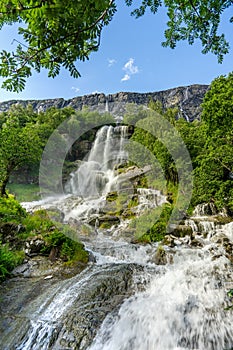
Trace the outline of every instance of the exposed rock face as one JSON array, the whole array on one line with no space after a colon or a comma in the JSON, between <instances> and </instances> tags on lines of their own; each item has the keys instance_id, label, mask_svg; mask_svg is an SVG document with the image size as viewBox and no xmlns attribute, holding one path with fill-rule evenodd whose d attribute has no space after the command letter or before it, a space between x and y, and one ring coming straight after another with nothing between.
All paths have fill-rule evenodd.
<instances>
[{"instance_id":1,"label":"exposed rock face","mask_svg":"<svg viewBox=\"0 0 233 350\"><path fill-rule=\"evenodd\" d=\"M96 110L101 113L105 112L109 112L117 118L121 118L125 112L126 104L133 103L140 105L147 105L150 100L160 100L165 108L174 107L178 107L180 111L180 116L182 116L186 119L191 121L200 117L200 105L209 86L196 84L184 87L179 87L157 92L143 93L121 92L114 94L105 95L104 93L79 96L65 101L63 98L43 100L31 100L25 101L17 100L13 100L0 103L0 111L5 111L9 109L11 105L19 103L25 106L31 104L36 111L43 111L50 107L54 106L58 108L71 107L80 111L85 106L92 110Z\"/></svg>"}]
</instances>

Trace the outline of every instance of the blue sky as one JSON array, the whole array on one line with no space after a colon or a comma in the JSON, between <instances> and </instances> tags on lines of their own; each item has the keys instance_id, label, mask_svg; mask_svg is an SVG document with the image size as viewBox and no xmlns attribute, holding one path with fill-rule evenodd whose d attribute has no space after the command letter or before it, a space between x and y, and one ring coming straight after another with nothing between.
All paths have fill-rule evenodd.
<instances>
[{"instance_id":1,"label":"blue sky","mask_svg":"<svg viewBox=\"0 0 233 350\"><path fill-rule=\"evenodd\" d=\"M158 91L180 86L195 84L208 84L216 77L222 74L227 74L233 70L233 40L230 40L232 36L232 25L228 23L227 13L222 24L222 29L231 43L232 49L222 64L218 64L217 59L214 55L210 54L205 55L201 54L201 47L199 43L190 46L184 42L178 44L175 50L161 47L161 43L164 39L164 31L166 27L167 18L164 10L160 9L156 16L148 12L140 19L131 18L129 8L119 1L118 11L109 26L104 29L101 40L99 51L91 54L89 62L76 62L82 77L78 79L72 79L64 69L56 79L47 78L47 72L36 73L28 80L25 91L17 94L0 89L0 101L15 99L38 99L61 98L67 99L77 96L99 92L109 94L121 91L144 92ZM16 28L9 27L0 30L0 50L5 49L14 50L16 43L11 43L16 36Z\"/></svg>"}]
</instances>

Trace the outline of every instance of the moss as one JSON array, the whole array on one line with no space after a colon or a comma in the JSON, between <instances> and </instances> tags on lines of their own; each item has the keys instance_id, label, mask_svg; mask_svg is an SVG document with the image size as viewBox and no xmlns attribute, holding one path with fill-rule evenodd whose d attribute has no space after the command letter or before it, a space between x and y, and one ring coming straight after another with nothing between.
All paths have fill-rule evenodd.
<instances>
[{"instance_id":1,"label":"moss","mask_svg":"<svg viewBox=\"0 0 233 350\"><path fill-rule=\"evenodd\" d=\"M106 197L106 199L108 202L112 202L116 200L118 196L118 195L117 191L112 191L114 192L109 192Z\"/></svg>"},{"instance_id":2,"label":"moss","mask_svg":"<svg viewBox=\"0 0 233 350\"><path fill-rule=\"evenodd\" d=\"M137 180L136 187L137 188L142 188L140 187L144 188L148 188L148 181L147 176L142 176Z\"/></svg>"},{"instance_id":3,"label":"moss","mask_svg":"<svg viewBox=\"0 0 233 350\"><path fill-rule=\"evenodd\" d=\"M220 224L227 224L231 222L232 222L232 218L228 216L224 216L219 215L215 216L216 221Z\"/></svg>"},{"instance_id":4,"label":"moss","mask_svg":"<svg viewBox=\"0 0 233 350\"><path fill-rule=\"evenodd\" d=\"M105 221L107 222L102 222L99 227L101 229L108 229L112 227L114 223L110 221Z\"/></svg>"},{"instance_id":5,"label":"moss","mask_svg":"<svg viewBox=\"0 0 233 350\"><path fill-rule=\"evenodd\" d=\"M127 208L122 212L121 217L124 219L131 219L135 217L135 212L134 214L130 208Z\"/></svg>"},{"instance_id":6,"label":"moss","mask_svg":"<svg viewBox=\"0 0 233 350\"><path fill-rule=\"evenodd\" d=\"M134 196L133 199L132 197L128 203L128 208L130 208L138 206L139 202L138 196Z\"/></svg>"}]
</instances>

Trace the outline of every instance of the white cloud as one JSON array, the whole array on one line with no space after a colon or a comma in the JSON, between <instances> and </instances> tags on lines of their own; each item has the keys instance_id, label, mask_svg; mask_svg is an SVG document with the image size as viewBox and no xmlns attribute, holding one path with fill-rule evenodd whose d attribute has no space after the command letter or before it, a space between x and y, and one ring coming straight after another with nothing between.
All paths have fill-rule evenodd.
<instances>
[{"instance_id":1,"label":"white cloud","mask_svg":"<svg viewBox=\"0 0 233 350\"><path fill-rule=\"evenodd\" d=\"M121 81L126 81L130 79L130 75L129 74L125 74L123 78L122 77Z\"/></svg>"},{"instance_id":2,"label":"white cloud","mask_svg":"<svg viewBox=\"0 0 233 350\"><path fill-rule=\"evenodd\" d=\"M94 91L90 94L100 94L101 92L97 90L95 91Z\"/></svg>"},{"instance_id":3,"label":"white cloud","mask_svg":"<svg viewBox=\"0 0 233 350\"><path fill-rule=\"evenodd\" d=\"M71 87L72 91L73 89L77 94L80 90L80 88L76 87Z\"/></svg>"},{"instance_id":4,"label":"white cloud","mask_svg":"<svg viewBox=\"0 0 233 350\"><path fill-rule=\"evenodd\" d=\"M132 58L131 57L125 65L124 64L123 71L124 69L127 73L132 75L135 74L139 73L138 67L134 65L134 59Z\"/></svg>"},{"instance_id":5,"label":"white cloud","mask_svg":"<svg viewBox=\"0 0 233 350\"><path fill-rule=\"evenodd\" d=\"M108 67L110 67L114 65L114 64L118 62L114 59L108 59Z\"/></svg>"},{"instance_id":6,"label":"white cloud","mask_svg":"<svg viewBox=\"0 0 233 350\"><path fill-rule=\"evenodd\" d=\"M130 58L125 64L123 67L123 69L126 73L124 77L120 80L122 81L126 81L130 79L132 74L133 75L139 73L139 70L137 66L135 65L134 64L134 59L132 58Z\"/></svg>"}]
</instances>

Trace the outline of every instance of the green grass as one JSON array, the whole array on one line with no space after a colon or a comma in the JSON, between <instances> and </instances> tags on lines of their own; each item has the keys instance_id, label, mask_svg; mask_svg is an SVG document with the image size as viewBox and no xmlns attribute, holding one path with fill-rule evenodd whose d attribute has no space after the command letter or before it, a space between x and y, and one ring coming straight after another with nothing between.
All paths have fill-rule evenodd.
<instances>
[{"instance_id":1,"label":"green grass","mask_svg":"<svg viewBox=\"0 0 233 350\"><path fill-rule=\"evenodd\" d=\"M10 193L14 195L16 199L20 202L28 202L41 199L40 198L39 192L40 194L40 189L38 185L32 184L21 184L11 183L13 184L8 184L7 188L9 192Z\"/></svg>"}]
</instances>

